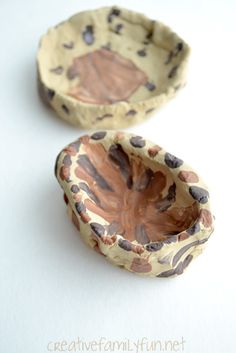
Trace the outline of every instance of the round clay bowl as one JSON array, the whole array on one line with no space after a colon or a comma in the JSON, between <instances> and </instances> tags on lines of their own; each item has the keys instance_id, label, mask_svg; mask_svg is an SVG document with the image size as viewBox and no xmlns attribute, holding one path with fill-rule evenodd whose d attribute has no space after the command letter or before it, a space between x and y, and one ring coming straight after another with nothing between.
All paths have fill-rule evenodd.
<instances>
[{"instance_id":1,"label":"round clay bowl","mask_svg":"<svg viewBox=\"0 0 236 353\"><path fill-rule=\"evenodd\" d=\"M213 229L213 221L209 204L209 194L206 187L196 173L180 159L165 151L160 147L140 137L126 133L111 131L98 131L89 136L83 136L63 149L58 156L56 163L56 176L65 194L65 200L67 204L70 217L87 243L106 257L113 263L130 271L149 276L167 277L180 274L184 271L193 258L200 254Z\"/></svg>"},{"instance_id":2,"label":"round clay bowl","mask_svg":"<svg viewBox=\"0 0 236 353\"><path fill-rule=\"evenodd\" d=\"M42 97L57 113L63 119L79 127L88 128L118 128L125 127L141 121L174 96L179 89L185 85L186 68L190 50L187 44L176 34L171 29L159 22L151 20L139 13L115 7L106 7L96 10L83 12L77 14L55 27L50 29L41 39L37 57L38 79L40 93Z\"/></svg>"}]
</instances>

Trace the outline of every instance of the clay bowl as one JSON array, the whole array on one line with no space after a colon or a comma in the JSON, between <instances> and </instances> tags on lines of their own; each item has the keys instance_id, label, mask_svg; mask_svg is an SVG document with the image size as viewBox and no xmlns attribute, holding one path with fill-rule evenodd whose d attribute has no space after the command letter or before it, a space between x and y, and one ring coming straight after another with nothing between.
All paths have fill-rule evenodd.
<instances>
[{"instance_id":1,"label":"clay bowl","mask_svg":"<svg viewBox=\"0 0 236 353\"><path fill-rule=\"evenodd\" d=\"M206 187L196 173L180 159L165 151L160 147L140 137L126 133L111 131L94 132L91 136L83 136L63 149L58 156L56 163L56 176L64 192L69 215L87 244L102 254L113 263L130 271L149 276L166 277L181 274L195 256L200 254L213 229L213 221L209 204L209 194Z\"/></svg>"},{"instance_id":2,"label":"clay bowl","mask_svg":"<svg viewBox=\"0 0 236 353\"><path fill-rule=\"evenodd\" d=\"M41 39L37 57L38 80L41 97L54 109L61 118L79 127L88 128L117 128L126 127L143 120L175 95L177 91L185 85L186 68L190 50L187 44L169 28L157 21L151 20L139 13L115 7L107 7L96 10L78 13L59 25L50 29Z\"/></svg>"}]
</instances>

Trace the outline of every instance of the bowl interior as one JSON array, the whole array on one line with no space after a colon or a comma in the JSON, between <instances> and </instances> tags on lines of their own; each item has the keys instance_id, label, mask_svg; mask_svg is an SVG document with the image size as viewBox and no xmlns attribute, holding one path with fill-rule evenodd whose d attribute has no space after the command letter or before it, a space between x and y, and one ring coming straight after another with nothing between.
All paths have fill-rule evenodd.
<instances>
[{"instance_id":1,"label":"bowl interior","mask_svg":"<svg viewBox=\"0 0 236 353\"><path fill-rule=\"evenodd\" d=\"M108 229L108 234L121 234L126 239L132 241L136 240L139 244L145 244L151 242L162 241L191 227L195 222L198 217L199 211L197 204L185 189L181 187L182 183L175 180L173 174L168 167L158 163L152 164L152 167L148 166L148 157L142 158L129 152L120 144L112 144L107 151L101 143L88 143L83 145L83 154L78 155L77 165L74 172L76 177L80 179L80 186L82 190L86 190L88 197L85 198L84 203L87 209L103 219L109 224Z\"/></svg>"},{"instance_id":2,"label":"bowl interior","mask_svg":"<svg viewBox=\"0 0 236 353\"><path fill-rule=\"evenodd\" d=\"M175 78L180 63L185 58L187 49L180 38L163 25L148 19L144 16L125 9L103 8L98 10L79 13L60 25L50 30L42 39L38 55L39 70L43 80L49 88L80 101L92 104L112 104L120 101L133 102L142 101L166 91Z\"/></svg>"}]
</instances>

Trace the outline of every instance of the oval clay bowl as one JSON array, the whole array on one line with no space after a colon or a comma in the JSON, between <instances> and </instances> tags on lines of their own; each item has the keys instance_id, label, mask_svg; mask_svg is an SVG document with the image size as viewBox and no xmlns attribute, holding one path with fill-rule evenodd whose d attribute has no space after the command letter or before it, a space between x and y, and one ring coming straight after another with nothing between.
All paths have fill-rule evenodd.
<instances>
[{"instance_id":1,"label":"oval clay bowl","mask_svg":"<svg viewBox=\"0 0 236 353\"><path fill-rule=\"evenodd\" d=\"M55 27L50 29L41 39L37 57L38 80L41 97L54 109L61 118L79 127L88 128L118 128L125 127L141 121L174 96L179 89L185 85L186 68L190 50L187 44L168 27L157 21L151 20L139 13L115 7L106 7L96 10L83 12L77 14Z\"/></svg>"},{"instance_id":2,"label":"oval clay bowl","mask_svg":"<svg viewBox=\"0 0 236 353\"><path fill-rule=\"evenodd\" d=\"M122 132L108 131L98 131L89 136L83 136L63 149L57 157L56 166L56 176L64 192L70 218L76 226L86 243L102 254L113 263L130 271L149 276L166 277L181 274L195 256L200 254L213 229L213 218L210 211L208 191L198 175L180 159L165 151L160 147L138 136Z\"/></svg>"}]
</instances>

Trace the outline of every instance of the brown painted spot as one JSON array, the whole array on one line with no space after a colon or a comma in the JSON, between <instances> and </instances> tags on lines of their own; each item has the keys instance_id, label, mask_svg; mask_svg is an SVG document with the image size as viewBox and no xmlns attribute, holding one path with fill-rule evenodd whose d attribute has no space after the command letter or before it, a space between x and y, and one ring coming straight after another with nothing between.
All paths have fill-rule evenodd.
<instances>
[{"instance_id":1,"label":"brown painted spot","mask_svg":"<svg viewBox=\"0 0 236 353\"><path fill-rule=\"evenodd\" d=\"M126 114L126 116L133 116L137 114L137 111L133 109L129 110Z\"/></svg>"},{"instance_id":2,"label":"brown painted spot","mask_svg":"<svg viewBox=\"0 0 236 353\"><path fill-rule=\"evenodd\" d=\"M160 146L156 145L152 147L151 146L148 150L148 153L151 158L154 158L159 152L162 148Z\"/></svg>"},{"instance_id":3,"label":"brown painted spot","mask_svg":"<svg viewBox=\"0 0 236 353\"><path fill-rule=\"evenodd\" d=\"M108 15L107 19L110 24L112 22L114 17L118 17L119 16L121 12L120 9L113 7L115 8L112 8Z\"/></svg>"},{"instance_id":4,"label":"brown painted spot","mask_svg":"<svg viewBox=\"0 0 236 353\"><path fill-rule=\"evenodd\" d=\"M103 49L99 49L80 57L74 58L72 65L68 68L67 75L68 79L74 79L78 74L81 82L69 90L68 95L85 102L97 104L109 104L128 99L139 87L147 82L146 74L141 70L130 60L123 57L117 53Z\"/></svg>"},{"instance_id":5,"label":"brown painted spot","mask_svg":"<svg viewBox=\"0 0 236 353\"><path fill-rule=\"evenodd\" d=\"M96 236L100 237L104 236L105 230L105 229L101 224L94 222L89 224L91 225L90 226L95 235L98 235Z\"/></svg>"},{"instance_id":6,"label":"brown painted spot","mask_svg":"<svg viewBox=\"0 0 236 353\"><path fill-rule=\"evenodd\" d=\"M187 230L187 232L189 235L193 235L199 232L200 232L201 229L200 226L199 222L194 223L191 227L190 226Z\"/></svg>"},{"instance_id":7,"label":"brown painted spot","mask_svg":"<svg viewBox=\"0 0 236 353\"><path fill-rule=\"evenodd\" d=\"M196 186L193 186L189 187L189 192L193 198L199 202L199 203L204 204L208 202L209 197L209 193L206 189Z\"/></svg>"},{"instance_id":8,"label":"brown painted spot","mask_svg":"<svg viewBox=\"0 0 236 353\"><path fill-rule=\"evenodd\" d=\"M73 198L76 202L80 202L81 200L81 195L79 194L75 194L74 193Z\"/></svg>"},{"instance_id":9,"label":"brown painted spot","mask_svg":"<svg viewBox=\"0 0 236 353\"><path fill-rule=\"evenodd\" d=\"M145 114L149 114L155 110L155 108L151 108L147 110L146 109Z\"/></svg>"},{"instance_id":10,"label":"brown painted spot","mask_svg":"<svg viewBox=\"0 0 236 353\"><path fill-rule=\"evenodd\" d=\"M183 50L183 44L184 43L181 42L177 43L177 44L174 51L174 56L177 56L179 52Z\"/></svg>"},{"instance_id":11,"label":"brown painted spot","mask_svg":"<svg viewBox=\"0 0 236 353\"><path fill-rule=\"evenodd\" d=\"M63 45L62 45L65 49L69 49L70 50L74 48L74 42L72 41L67 43L63 43Z\"/></svg>"},{"instance_id":12,"label":"brown painted spot","mask_svg":"<svg viewBox=\"0 0 236 353\"><path fill-rule=\"evenodd\" d=\"M167 65L172 61L173 55L173 51L170 51L165 62L165 65Z\"/></svg>"},{"instance_id":13,"label":"brown painted spot","mask_svg":"<svg viewBox=\"0 0 236 353\"><path fill-rule=\"evenodd\" d=\"M106 131L98 131L91 135L91 139L95 140L99 140L103 139L106 135Z\"/></svg>"},{"instance_id":14,"label":"brown painted spot","mask_svg":"<svg viewBox=\"0 0 236 353\"><path fill-rule=\"evenodd\" d=\"M44 103L48 106L50 106L50 103L53 99L55 95L55 91L46 87L42 82L38 74L37 82L37 86L39 95Z\"/></svg>"},{"instance_id":15,"label":"brown painted spot","mask_svg":"<svg viewBox=\"0 0 236 353\"><path fill-rule=\"evenodd\" d=\"M137 53L140 57L145 57L147 55L145 47L144 49L138 50Z\"/></svg>"},{"instance_id":16,"label":"brown painted spot","mask_svg":"<svg viewBox=\"0 0 236 353\"><path fill-rule=\"evenodd\" d=\"M186 232L181 233L178 237L178 240L180 241L187 240L185 239L189 238L189 234Z\"/></svg>"},{"instance_id":17,"label":"brown painted spot","mask_svg":"<svg viewBox=\"0 0 236 353\"><path fill-rule=\"evenodd\" d=\"M174 66L170 71L168 75L169 80L170 79L174 77L175 76L176 76L178 68L178 66Z\"/></svg>"},{"instance_id":18,"label":"brown painted spot","mask_svg":"<svg viewBox=\"0 0 236 353\"><path fill-rule=\"evenodd\" d=\"M88 223L90 221L90 217L89 216L86 212L86 208L83 202L81 201L77 202L76 201L75 206L76 210L79 215L81 219L84 223Z\"/></svg>"},{"instance_id":19,"label":"brown painted spot","mask_svg":"<svg viewBox=\"0 0 236 353\"><path fill-rule=\"evenodd\" d=\"M156 85L150 82L147 82L145 85L146 88L150 91L154 91L156 89Z\"/></svg>"},{"instance_id":20,"label":"brown painted spot","mask_svg":"<svg viewBox=\"0 0 236 353\"><path fill-rule=\"evenodd\" d=\"M186 182L195 183L199 181L198 175L195 173L191 171L180 171L178 175L178 176L181 181Z\"/></svg>"},{"instance_id":21,"label":"brown painted spot","mask_svg":"<svg viewBox=\"0 0 236 353\"><path fill-rule=\"evenodd\" d=\"M111 114L105 114L96 118L97 121L101 121L108 118L112 118L114 116Z\"/></svg>"},{"instance_id":22,"label":"brown painted spot","mask_svg":"<svg viewBox=\"0 0 236 353\"><path fill-rule=\"evenodd\" d=\"M84 204L81 200L81 198L79 195L80 201L76 203L75 202L75 207L79 215L80 214L83 212L86 212L86 209Z\"/></svg>"},{"instance_id":23,"label":"brown painted spot","mask_svg":"<svg viewBox=\"0 0 236 353\"><path fill-rule=\"evenodd\" d=\"M63 166L60 168L60 171L59 175L62 181L63 180L68 180L70 176L70 172L69 167Z\"/></svg>"},{"instance_id":24,"label":"brown painted spot","mask_svg":"<svg viewBox=\"0 0 236 353\"><path fill-rule=\"evenodd\" d=\"M55 94L55 91L51 89L47 89L47 96L49 101L51 101L53 98Z\"/></svg>"},{"instance_id":25,"label":"brown painted spot","mask_svg":"<svg viewBox=\"0 0 236 353\"><path fill-rule=\"evenodd\" d=\"M78 150L77 149L74 145L71 145L67 146L64 150L65 153L67 153L72 156L75 156Z\"/></svg>"},{"instance_id":26,"label":"brown painted spot","mask_svg":"<svg viewBox=\"0 0 236 353\"><path fill-rule=\"evenodd\" d=\"M123 239L119 239L118 244L121 248L127 251L131 251L132 249L132 244L127 240Z\"/></svg>"},{"instance_id":27,"label":"brown painted spot","mask_svg":"<svg viewBox=\"0 0 236 353\"><path fill-rule=\"evenodd\" d=\"M146 143L144 139L140 136L134 136L130 138L130 144L134 147L138 148L142 148L144 147Z\"/></svg>"},{"instance_id":28,"label":"brown painted spot","mask_svg":"<svg viewBox=\"0 0 236 353\"><path fill-rule=\"evenodd\" d=\"M123 24L120 23L116 25L115 29L115 33L117 34L121 34L121 31L123 27Z\"/></svg>"},{"instance_id":29,"label":"brown painted spot","mask_svg":"<svg viewBox=\"0 0 236 353\"><path fill-rule=\"evenodd\" d=\"M144 247L141 245L139 244L135 245L137 244L133 244L133 249L132 247L133 252L134 252L140 255L141 254L144 252Z\"/></svg>"},{"instance_id":30,"label":"brown painted spot","mask_svg":"<svg viewBox=\"0 0 236 353\"><path fill-rule=\"evenodd\" d=\"M210 228L213 222L213 218L212 215L210 211L206 209L201 209L199 219L205 227L209 228L209 226Z\"/></svg>"},{"instance_id":31,"label":"brown painted spot","mask_svg":"<svg viewBox=\"0 0 236 353\"><path fill-rule=\"evenodd\" d=\"M84 42L88 45L92 45L95 39L94 36L94 30L92 25L87 25L85 29L82 34L82 35Z\"/></svg>"},{"instance_id":32,"label":"brown painted spot","mask_svg":"<svg viewBox=\"0 0 236 353\"><path fill-rule=\"evenodd\" d=\"M65 154L64 158L63 158L62 162L64 166L68 166L69 167L72 163L71 158L69 154Z\"/></svg>"},{"instance_id":33,"label":"brown painted spot","mask_svg":"<svg viewBox=\"0 0 236 353\"><path fill-rule=\"evenodd\" d=\"M153 31L154 25L153 28L147 32L146 37L146 39L151 40L153 35ZM153 25L154 23L156 21L153 21Z\"/></svg>"},{"instance_id":34,"label":"brown painted spot","mask_svg":"<svg viewBox=\"0 0 236 353\"><path fill-rule=\"evenodd\" d=\"M177 44L173 51L170 51L165 62L165 65L167 65L171 63L172 59L178 55L181 50L182 52L183 46L183 44L184 43L181 42L177 43ZM174 69L178 67L174 67L173 70L177 70L176 69Z\"/></svg>"},{"instance_id":35,"label":"brown painted spot","mask_svg":"<svg viewBox=\"0 0 236 353\"><path fill-rule=\"evenodd\" d=\"M85 223L88 223L91 219L87 213L86 212L82 212L80 215L81 220Z\"/></svg>"},{"instance_id":36,"label":"brown painted spot","mask_svg":"<svg viewBox=\"0 0 236 353\"><path fill-rule=\"evenodd\" d=\"M89 135L83 135L85 136L81 136L79 139L80 142L85 145L89 143L90 138Z\"/></svg>"},{"instance_id":37,"label":"brown painted spot","mask_svg":"<svg viewBox=\"0 0 236 353\"><path fill-rule=\"evenodd\" d=\"M148 261L147 259L142 259L144 258L136 257L138 258L134 258L131 265L131 270L138 273L146 273L151 271L152 270L152 266L151 265Z\"/></svg>"},{"instance_id":38,"label":"brown painted spot","mask_svg":"<svg viewBox=\"0 0 236 353\"><path fill-rule=\"evenodd\" d=\"M171 154L167 152L166 152L164 160L166 164L169 168L178 168L184 163L183 160L182 160Z\"/></svg>"},{"instance_id":39,"label":"brown painted spot","mask_svg":"<svg viewBox=\"0 0 236 353\"><path fill-rule=\"evenodd\" d=\"M61 106L63 110L66 114L69 114L69 108L64 104Z\"/></svg>"},{"instance_id":40,"label":"brown painted spot","mask_svg":"<svg viewBox=\"0 0 236 353\"><path fill-rule=\"evenodd\" d=\"M113 245L116 240L116 235L111 236L107 236L103 235L101 237L102 242L107 245Z\"/></svg>"},{"instance_id":41,"label":"brown painted spot","mask_svg":"<svg viewBox=\"0 0 236 353\"><path fill-rule=\"evenodd\" d=\"M176 92L182 87L181 83L175 86L174 87L175 92Z\"/></svg>"},{"instance_id":42,"label":"brown painted spot","mask_svg":"<svg viewBox=\"0 0 236 353\"><path fill-rule=\"evenodd\" d=\"M64 70L62 66L58 66L54 68L49 69L51 70L49 71L55 74L60 75L62 74Z\"/></svg>"},{"instance_id":43,"label":"brown painted spot","mask_svg":"<svg viewBox=\"0 0 236 353\"><path fill-rule=\"evenodd\" d=\"M78 185L75 184L71 186L71 191L72 193L77 194L78 193L80 189L79 189Z\"/></svg>"},{"instance_id":44,"label":"brown painted spot","mask_svg":"<svg viewBox=\"0 0 236 353\"><path fill-rule=\"evenodd\" d=\"M147 245L145 246L147 247L145 247L147 251L154 252L159 251L163 246L163 242L157 242L155 243L151 243Z\"/></svg>"},{"instance_id":45,"label":"brown painted spot","mask_svg":"<svg viewBox=\"0 0 236 353\"><path fill-rule=\"evenodd\" d=\"M123 132L117 132L114 138L114 142L118 143L119 142L123 140L125 135L124 134Z\"/></svg>"}]
</instances>

